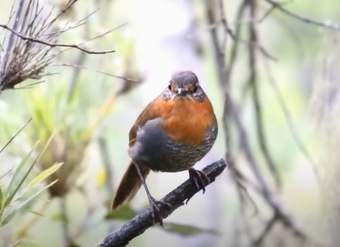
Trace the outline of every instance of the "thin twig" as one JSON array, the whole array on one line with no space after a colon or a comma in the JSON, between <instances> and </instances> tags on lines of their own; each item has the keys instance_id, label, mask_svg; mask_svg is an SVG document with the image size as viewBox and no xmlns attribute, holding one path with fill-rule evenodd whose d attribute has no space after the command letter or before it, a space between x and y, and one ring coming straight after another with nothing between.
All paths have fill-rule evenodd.
<instances>
[{"instance_id":1,"label":"thin twig","mask_svg":"<svg viewBox=\"0 0 340 247\"><path fill-rule=\"evenodd\" d=\"M74 67L74 68L71 75L71 79L69 85L67 96L67 100L70 101L73 97L75 90L80 74L80 68L76 67ZM86 53L82 52L81 51L78 55L76 62L76 65L79 66L83 66L84 62L85 64L86 57ZM84 31L83 35L86 40L89 36L90 34L90 28L88 23L88 21L84 27Z\"/></svg>"},{"instance_id":2,"label":"thin twig","mask_svg":"<svg viewBox=\"0 0 340 247\"><path fill-rule=\"evenodd\" d=\"M3 24L0 24L0 28L6 29L7 30L13 33L17 36L23 40L29 41L40 44L48 46L52 48L59 47L68 48L72 48L77 49L88 54L105 54L114 53L115 51L116 50L99 51L95 51L86 49L75 44L68 44L54 43L38 39L26 36L14 30L8 26Z\"/></svg>"},{"instance_id":3,"label":"thin twig","mask_svg":"<svg viewBox=\"0 0 340 247\"><path fill-rule=\"evenodd\" d=\"M132 239L143 233L146 230L157 223L153 216L153 211L150 207L140 213L127 223L122 226L118 229L107 236L99 246L100 247L113 247L124 246L129 243ZM162 220L166 218L179 207L183 205L185 201L195 195L199 190L192 182L189 178L188 180L166 195L161 201L158 205L159 209L159 215ZM211 164L203 169L203 172L207 175L209 179L211 184L219 174L220 175L227 166L224 160L220 160Z\"/></svg>"},{"instance_id":4,"label":"thin twig","mask_svg":"<svg viewBox=\"0 0 340 247\"><path fill-rule=\"evenodd\" d=\"M305 157L310 163L315 165L315 163L311 155L307 149L299 136L298 132L296 129L291 115L284 98L279 89L276 81L274 76L273 76L269 62L264 58L264 65L267 72L268 79L271 86L276 96L276 98L283 114L292 137L298 148Z\"/></svg>"},{"instance_id":5,"label":"thin twig","mask_svg":"<svg viewBox=\"0 0 340 247\"><path fill-rule=\"evenodd\" d=\"M60 66L76 68L84 70L89 70L89 71L104 75L118 79L125 80L123 81L128 81L136 83L139 83L140 81L136 79L128 78L124 76L120 75L116 75L108 72L103 71L90 68L86 66L74 64L68 64L65 63L61 64L56 64L51 66Z\"/></svg>"},{"instance_id":6,"label":"thin twig","mask_svg":"<svg viewBox=\"0 0 340 247\"><path fill-rule=\"evenodd\" d=\"M15 90L21 90L30 89L37 85L38 85L42 84L46 82L45 80L40 80L42 81L38 81L31 83L30 83L26 85L16 87ZM46 75L48 74L44 75L44 77L48 76ZM51 75L50 73L49 76Z\"/></svg>"},{"instance_id":7,"label":"thin twig","mask_svg":"<svg viewBox=\"0 0 340 247\"><path fill-rule=\"evenodd\" d=\"M254 246L261 246L261 245L263 241L269 233L272 228L274 227L275 223L277 223L277 221L275 217L272 217L266 224L264 229L262 233L259 236L253 243Z\"/></svg>"},{"instance_id":8,"label":"thin twig","mask_svg":"<svg viewBox=\"0 0 340 247\"><path fill-rule=\"evenodd\" d=\"M323 22L314 20L297 14L288 10L282 6L283 5L279 3L272 0L265 0L266 2L270 4L274 7L279 10L283 13L287 15L304 23L314 25L325 28L330 29L336 31L340 31L340 25L337 23Z\"/></svg>"},{"instance_id":9,"label":"thin twig","mask_svg":"<svg viewBox=\"0 0 340 247\"><path fill-rule=\"evenodd\" d=\"M226 83L230 83L230 81L232 77L232 73L238 57L239 47L239 42L236 42L241 39L242 18L243 18L245 12L247 0L243 0L238 9L236 19L237 21L235 30L234 34L236 38L231 49L229 59L226 70L227 76L226 80L227 79Z\"/></svg>"},{"instance_id":10,"label":"thin twig","mask_svg":"<svg viewBox=\"0 0 340 247\"><path fill-rule=\"evenodd\" d=\"M259 167L253 154L251 148L246 130L240 118L238 109L236 107L233 103L230 103L230 107L233 117L231 118L235 123L238 133L241 144L240 145L243 151L248 162L250 168L260 186L251 186L254 191L258 193L266 202L269 205L273 212L273 217L275 217L275 221L280 222L289 229L291 229L296 236L304 240L307 240L307 237L301 228L295 223L290 215L286 211L280 203L278 199L272 191L268 183L265 179L262 173L260 172Z\"/></svg>"},{"instance_id":11,"label":"thin twig","mask_svg":"<svg viewBox=\"0 0 340 247\"><path fill-rule=\"evenodd\" d=\"M256 179L256 180L259 185L259 191L264 194L264 197L268 197L272 194L268 184L261 172L260 172L258 163L257 163L252 151L249 140L247 132L242 121L239 113L239 109L234 105L233 101L230 101L229 103L231 114L231 118L235 125L240 143L241 150L245 155L246 158L248 162L249 167L251 170ZM253 187L254 190L258 187Z\"/></svg>"}]
</instances>

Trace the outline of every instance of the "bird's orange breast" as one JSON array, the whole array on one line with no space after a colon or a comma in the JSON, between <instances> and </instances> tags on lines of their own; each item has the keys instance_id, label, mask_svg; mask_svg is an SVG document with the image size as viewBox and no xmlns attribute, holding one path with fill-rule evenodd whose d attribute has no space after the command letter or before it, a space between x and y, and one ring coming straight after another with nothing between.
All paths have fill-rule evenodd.
<instances>
[{"instance_id":1,"label":"bird's orange breast","mask_svg":"<svg viewBox=\"0 0 340 247\"><path fill-rule=\"evenodd\" d=\"M161 98L156 99L156 104L153 104L156 109L152 109L159 114L163 120L161 126L172 140L185 144L192 145L197 145L203 142L209 128L216 124L216 121L212 106L207 97L203 101L199 101L189 98L183 98L170 100L166 101Z\"/></svg>"}]
</instances>

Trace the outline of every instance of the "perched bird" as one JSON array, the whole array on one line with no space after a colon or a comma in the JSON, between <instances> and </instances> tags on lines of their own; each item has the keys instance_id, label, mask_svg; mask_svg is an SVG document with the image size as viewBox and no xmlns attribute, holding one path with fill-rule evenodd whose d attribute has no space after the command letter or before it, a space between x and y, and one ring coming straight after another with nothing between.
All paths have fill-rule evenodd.
<instances>
[{"instance_id":1,"label":"perched bird","mask_svg":"<svg viewBox=\"0 0 340 247\"><path fill-rule=\"evenodd\" d=\"M192 166L204 156L211 148L217 136L217 123L213 108L208 98L199 83L197 76L192 71L183 71L174 74L171 79L167 88L142 111L129 133L129 155L132 160L126 171L118 188L113 204L113 210L132 198L136 193L142 184L144 185L149 199L151 203L154 201L149 192L144 180L150 171L177 172L185 170L189 170L189 175L193 182L198 188L203 190L208 181L207 177L203 172L193 169Z\"/></svg>"}]
</instances>

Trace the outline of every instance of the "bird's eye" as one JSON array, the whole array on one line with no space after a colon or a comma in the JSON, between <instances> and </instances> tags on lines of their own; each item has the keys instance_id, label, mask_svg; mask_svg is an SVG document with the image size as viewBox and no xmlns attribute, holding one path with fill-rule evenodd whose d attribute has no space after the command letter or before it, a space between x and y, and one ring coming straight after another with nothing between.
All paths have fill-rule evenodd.
<instances>
[{"instance_id":1,"label":"bird's eye","mask_svg":"<svg viewBox=\"0 0 340 247\"><path fill-rule=\"evenodd\" d=\"M168 87L169 90L173 92L175 92L177 89L177 87L175 83L170 83Z\"/></svg>"}]
</instances>

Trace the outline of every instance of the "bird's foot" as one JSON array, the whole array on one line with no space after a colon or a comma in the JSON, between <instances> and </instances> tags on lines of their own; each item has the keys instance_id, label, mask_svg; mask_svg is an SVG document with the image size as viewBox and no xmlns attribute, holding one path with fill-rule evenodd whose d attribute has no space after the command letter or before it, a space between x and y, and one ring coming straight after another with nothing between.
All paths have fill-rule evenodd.
<instances>
[{"instance_id":1,"label":"bird's foot","mask_svg":"<svg viewBox=\"0 0 340 247\"><path fill-rule=\"evenodd\" d=\"M205 191L205 187L209 184L210 180L208 176L203 172L199 170L193 169L195 168L191 168L187 171L189 171L189 175L190 179L194 185L195 185L198 190L200 190L202 189L204 195ZM186 200L186 204L191 198L191 197Z\"/></svg>"},{"instance_id":2,"label":"bird's foot","mask_svg":"<svg viewBox=\"0 0 340 247\"><path fill-rule=\"evenodd\" d=\"M172 205L166 202L161 201L157 201L150 195L149 197L148 195L149 202L152 210L152 214L153 216L154 222L159 222L160 225L163 226L163 219L161 213L161 207L163 206L168 208L172 208Z\"/></svg>"}]
</instances>

